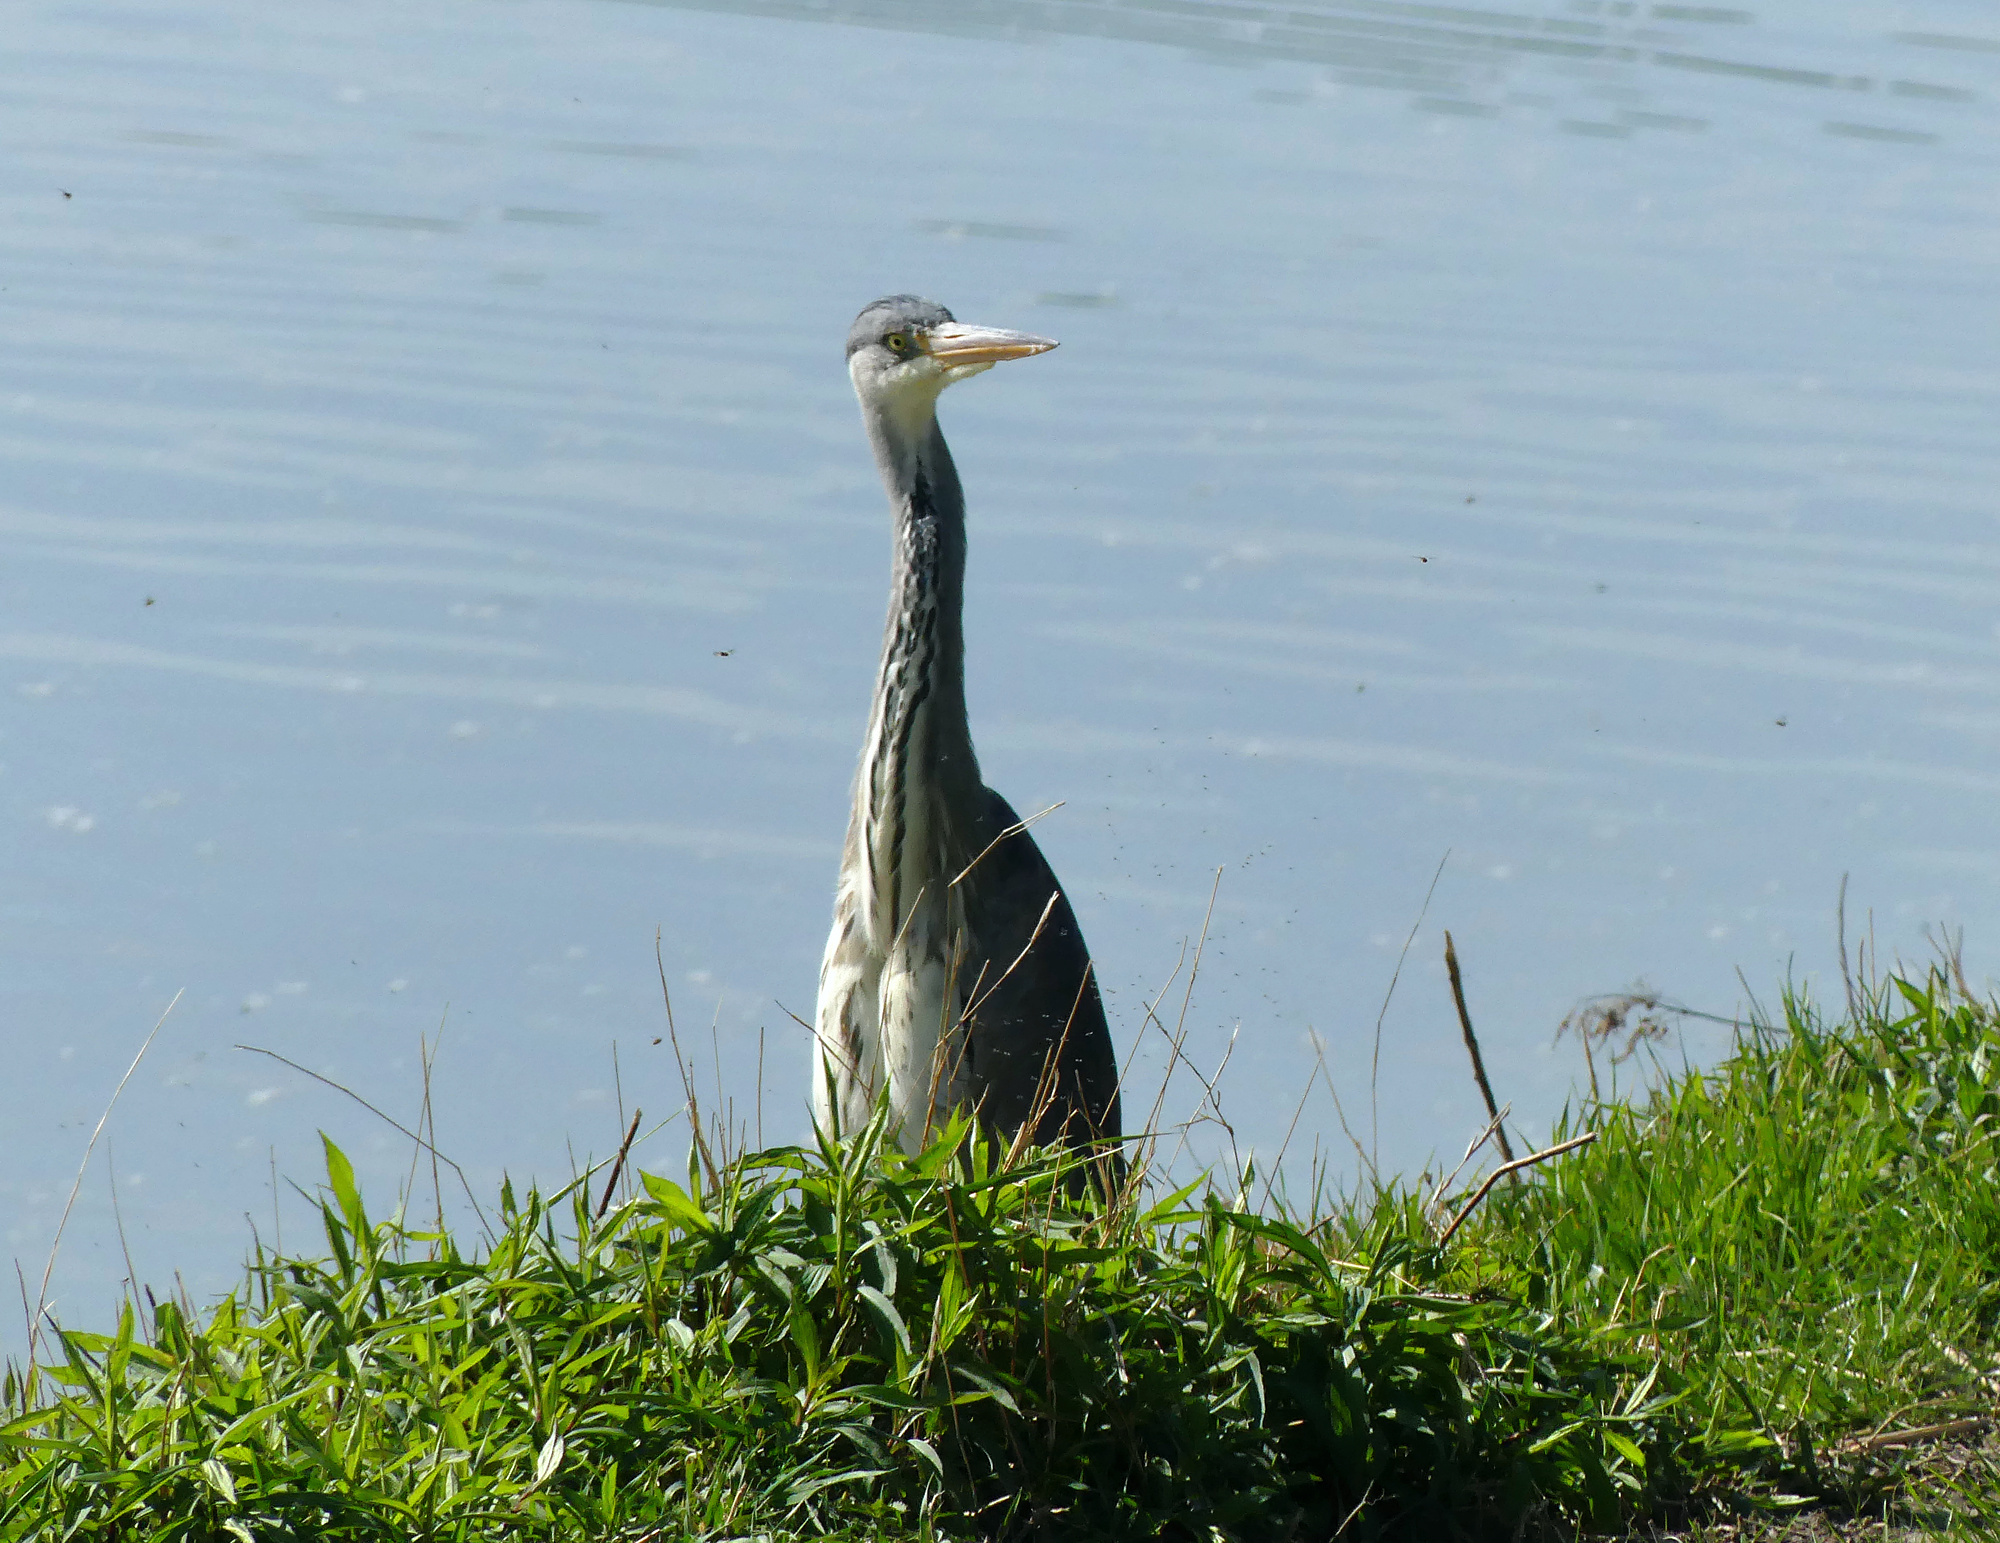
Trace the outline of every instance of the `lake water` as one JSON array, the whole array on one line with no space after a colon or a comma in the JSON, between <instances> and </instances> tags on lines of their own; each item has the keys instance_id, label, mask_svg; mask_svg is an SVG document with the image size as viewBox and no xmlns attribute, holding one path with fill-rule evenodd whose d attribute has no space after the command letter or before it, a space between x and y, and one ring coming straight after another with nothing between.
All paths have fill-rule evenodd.
<instances>
[{"instance_id":1,"label":"lake water","mask_svg":"<svg viewBox=\"0 0 2000 1543\"><path fill-rule=\"evenodd\" d=\"M9 1084L0 1139L0 1232L34 1290L85 1142L146 1030L183 993L108 1124L65 1236L54 1295L72 1323L102 1315L126 1274L110 1179L138 1275L216 1291L330 1132L384 1211L410 1170L410 1143L338 1093L238 1044L276 1050L413 1123L422 1037L443 1032L433 1080L437 1142L473 1176L557 1179L616 1145L622 1108L677 1105L654 943L701 1079L769 1142L804 1134L807 1017L881 627L888 525L840 359L847 321L876 294L907 289L1064 346L951 391L942 413L972 500L968 693L987 778L1026 811L1082 914L1140 1110L1167 1063L1142 1016L1213 908L1186 1049L1208 1071L1238 1034L1224 1101L1242 1146L1274 1153L1308 1084L1316 1034L1356 1135L1394 1168L1457 1152L1480 1121L1439 959L1451 928L1496 1085L1532 1132L1582 1072L1552 1031L1579 998L1639 980L1723 1016L1794 975L1837 998L1836 895L1885 960L1960 926L1981 981L2000 922L2000 373L2000 27L1986 5L1290 4L1059 0L271 5L166 0L11 8L0 157L0 1034ZM1311 1087L1290 1156L1354 1163L1322 1084ZM641 1155L672 1169L686 1136L670 1126ZM311 1236L296 1199L278 1205L289 1244ZM1183 1073L1162 1118L1197 1107Z\"/></svg>"}]
</instances>

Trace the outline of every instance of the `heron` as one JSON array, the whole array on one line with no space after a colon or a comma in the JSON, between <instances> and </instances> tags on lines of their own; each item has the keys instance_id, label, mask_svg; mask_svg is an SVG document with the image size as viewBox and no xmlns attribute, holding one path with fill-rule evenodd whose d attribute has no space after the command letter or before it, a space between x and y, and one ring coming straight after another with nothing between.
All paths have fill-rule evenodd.
<instances>
[{"instance_id":1,"label":"heron","mask_svg":"<svg viewBox=\"0 0 2000 1543\"><path fill-rule=\"evenodd\" d=\"M1114 1143L1121 1134L1117 1067L1093 966L1069 900L1023 821L1003 797L984 785L972 744L964 687L963 592L967 546L964 493L935 413L941 391L998 363L1047 352L1057 343L1028 333L962 324L942 305L897 294L863 308L848 334L846 360L894 522L890 596L882 652L852 802L815 1012L815 1115L823 1131L850 1133L869 1121L884 1093L899 1144L914 1154L950 1111L971 1110L988 1132L1045 1146Z\"/></svg>"}]
</instances>

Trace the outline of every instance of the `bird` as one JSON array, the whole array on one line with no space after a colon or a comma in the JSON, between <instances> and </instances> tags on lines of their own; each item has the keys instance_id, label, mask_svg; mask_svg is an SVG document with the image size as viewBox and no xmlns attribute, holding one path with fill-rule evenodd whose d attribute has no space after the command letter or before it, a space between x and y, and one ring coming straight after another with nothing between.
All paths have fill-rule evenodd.
<instances>
[{"instance_id":1,"label":"bird","mask_svg":"<svg viewBox=\"0 0 2000 1543\"><path fill-rule=\"evenodd\" d=\"M963 489L935 413L942 390L1003 362L1047 352L1057 343L1032 334L960 323L942 305L905 293L880 299L860 311L846 339L848 369L892 514L893 540L889 607L870 714L855 782L815 1014L814 1113L821 1131L849 1135L868 1123L886 1092L891 1128L905 1152L919 1152L950 1113L967 1109L997 1139L1076 1148L1099 1144L1101 1175L1121 1174L1118 1068L1092 961L1068 898L1016 810L983 783L972 743L964 687L963 599L967 542Z\"/></svg>"}]
</instances>

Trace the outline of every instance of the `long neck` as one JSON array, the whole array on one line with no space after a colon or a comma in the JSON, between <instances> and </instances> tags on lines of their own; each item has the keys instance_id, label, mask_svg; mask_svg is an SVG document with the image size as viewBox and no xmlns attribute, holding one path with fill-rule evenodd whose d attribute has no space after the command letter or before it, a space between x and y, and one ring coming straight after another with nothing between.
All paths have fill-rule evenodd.
<instances>
[{"instance_id":1,"label":"long neck","mask_svg":"<svg viewBox=\"0 0 2000 1543\"><path fill-rule=\"evenodd\" d=\"M886 476L894 525L889 609L876 694L877 704L922 709L932 760L971 754L963 678L963 591L966 556L964 501L955 466L941 431L932 418L903 471Z\"/></svg>"},{"instance_id":2,"label":"long neck","mask_svg":"<svg viewBox=\"0 0 2000 1543\"><path fill-rule=\"evenodd\" d=\"M977 809L978 770L970 739L964 693L962 610L966 541L963 497L954 464L934 417L926 410L917 421L900 423L888 414L870 414L870 435L890 498L894 532L889 611L854 812L876 873L881 919L896 927L921 890L937 903L951 875L938 873L956 848L953 812Z\"/></svg>"}]
</instances>

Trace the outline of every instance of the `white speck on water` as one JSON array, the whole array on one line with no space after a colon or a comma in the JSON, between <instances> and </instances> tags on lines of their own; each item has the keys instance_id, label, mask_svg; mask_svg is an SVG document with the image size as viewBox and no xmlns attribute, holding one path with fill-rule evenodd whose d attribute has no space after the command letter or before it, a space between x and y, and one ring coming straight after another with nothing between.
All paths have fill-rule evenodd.
<instances>
[{"instance_id":1,"label":"white speck on water","mask_svg":"<svg viewBox=\"0 0 2000 1543\"><path fill-rule=\"evenodd\" d=\"M1705 936L1712 941L1720 941L1728 936L1729 929L1726 925L1718 923L1708 927Z\"/></svg>"},{"instance_id":2,"label":"white speck on water","mask_svg":"<svg viewBox=\"0 0 2000 1543\"><path fill-rule=\"evenodd\" d=\"M477 721L462 719L451 724L448 731L453 738L465 740L477 737L482 731L482 727Z\"/></svg>"},{"instance_id":3,"label":"white speck on water","mask_svg":"<svg viewBox=\"0 0 2000 1543\"><path fill-rule=\"evenodd\" d=\"M73 1060L76 1054L76 1050L74 1046L62 1046L58 1053L59 1059L63 1061Z\"/></svg>"},{"instance_id":4,"label":"white speck on water","mask_svg":"<svg viewBox=\"0 0 2000 1543\"><path fill-rule=\"evenodd\" d=\"M581 995L587 997L593 997L608 994L609 987L601 983L592 983L586 985L582 988Z\"/></svg>"},{"instance_id":5,"label":"white speck on water","mask_svg":"<svg viewBox=\"0 0 2000 1543\"><path fill-rule=\"evenodd\" d=\"M96 818L75 806L51 806L44 811L44 818L52 829L67 830L80 834L91 830L96 824Z\"/></svg>"},{"instance_id":6,"label":"white speck on water","mask_svg":"<svg viewBox=\"0 0 2000 1543\"><path fill-rule=\"evenodd\" d=\"M398 977L387 983L386 990L391 993L399 993L406 989L408 982L406 978Z\"/></svg>"},{"instance_id":7,"label":"white speck on water","mask_svg":"<svg viewBox=\"0 0 2000 1543\"><path fill-rule=\"evenodd\" d=\"M569 960L579 960L587 956L588 950L585 946L572 944L566 948L564 957Z\"/></svg>"},{"instance_id":8,"label":"white speck on water","mask_svg":"<svg viewBox=\"0 0 2000 1543\"><path fill-rule=\"evenodd\" d=\"M309 983L303 981L281 982L273 988L277 995L300 995L308 991Z\"/></svg>"},{"instance_id":9,"label":"white speck on water","mask_svg":"<svg viewBox=\"0 0 2000 1543\"><path fill-rule=\"evenodd\" d=\"M182 794L173 790L163 790L142 797L139 802L139 809L147 811L176 805L182 801Z\"/></svg>"},{"instance_id":10,"label":"white speck on water","mask_svg":"<svg viewBox=\"0 0 2000 1543\"><path fill-rule=\"evenodd\" d=\"M687 978L690 983L697 985L708 985L714 980L713 971L702 969L688 972Z\"/></svg>"},{"instance_id":11,"label":"white speck on water","mask_svg":"<svg viewBox=\"0 0 2000 1543\"><path fill-rule=\"evenodd\" d=\"M1491 866L1487 871L1488 876L1496 880L1505 880L1510 879L1514 876L1515 870L1511 864L1502 863Z\"/></svg>"},{"instance_id":12,"label":"white speck on water","mask_svg":"<svg viewBox=\"0 0 2000 1543\"><path fill-rule=\"evenodd\" d=\"M279 1097L282 1091L279 1087L268 1087L255 1090L246 1095L245 1102L248 1107L255 1108L261 1107Z\"/></svg>"},{"instance_id":13,"label":"white speck on water","mask_svg":"<svg viewBox=\"0 0 2000 1543\"><path fill-rule=\"evenodd\" d=\"M16 688L21 695L33 698L45 698L53 695L56 689L54 682L42 681L40 682L22 683Z\"/></svg>"},{"instance_id":14,"label":"white speck on water","mask_svg":"<svg viewBox=\"0 0 2000 1543\"><path fill-rule=\"evenodd\" d=\"M244 998L241 1009L245 1013L257 1011L269 1005L271 1000L269 995L262 993L250 993Z\"/></svg>"}]
</instances>

